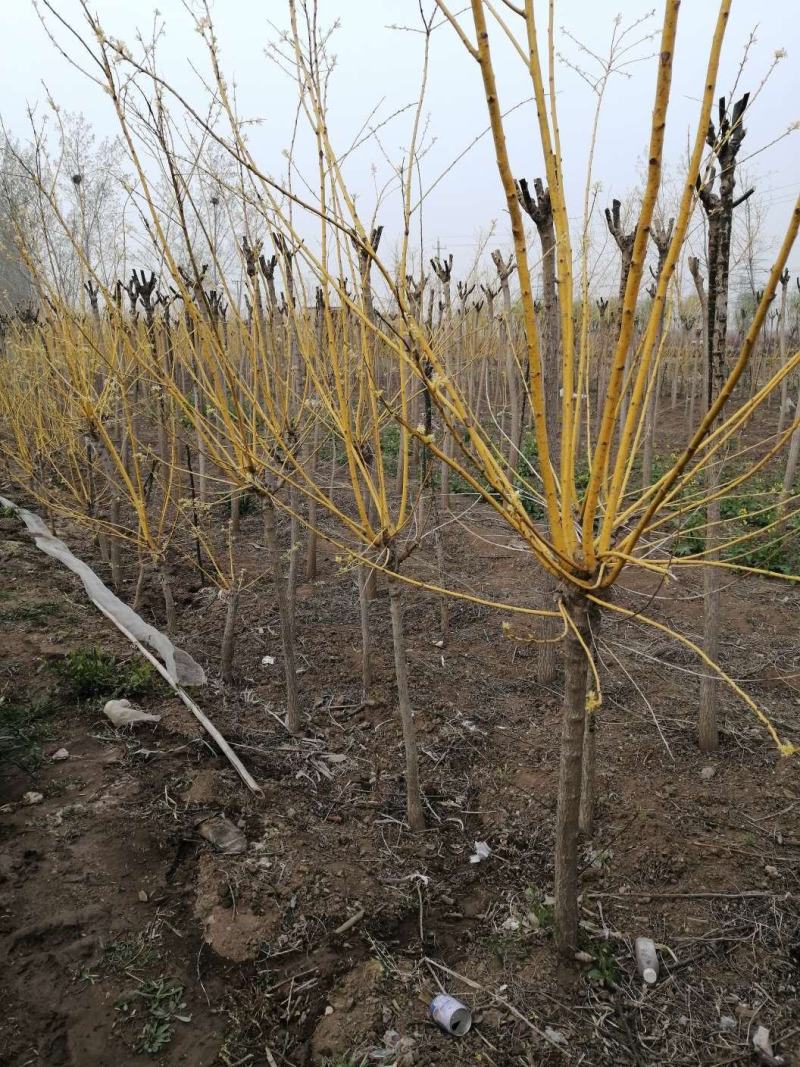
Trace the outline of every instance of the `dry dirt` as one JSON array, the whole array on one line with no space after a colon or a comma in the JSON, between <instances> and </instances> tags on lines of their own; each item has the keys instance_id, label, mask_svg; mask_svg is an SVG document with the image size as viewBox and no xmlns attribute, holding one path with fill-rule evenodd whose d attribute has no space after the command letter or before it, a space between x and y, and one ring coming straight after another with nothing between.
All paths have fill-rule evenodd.
<instances>
[{"instance_id":1,"label":"dry dirt","mask_svg":"<svg viewBox=\"0 0 800 1067\"><path fill-rule=\"evenodd\" d=\"M609 618L602 633L605 702L598 719L598 829L582 856L585 963L558 971L549 934L560 690L535 683L535 647L503 639L499 612L465 602L454 605L448 647L435 647L438 605L429 595L409 594L406 616L429 830L415 837L404 830L400 734L393 695L387 597L381 588L372 608L378 682L368 707L359 702L359 629L353 577L323 553L318 581L299 590L297 631L305 734L293 740L281 729L282 667L275 606L265 579L243 598L237 685L224 688L216 672L225 605L207 588L182 597L179 643L209 667L210 684L194 696L231 741L264 790L263 801L251 797L181 704L158 687L141 705L164 714L161 724L118 734L102 719L102 699L80 703L69 697L56 666L70 650L99 646L126 661L136 657L123 638L86 603L77 580L38 552L15 519L0 519L0 698L19 707L50 701L40 764L0 766L0 946L0 1065L279 1065L384 1063L428 1065L641 1064L750 1064L756 1027L766 1026L785 1064L800 1052L800 789L796 760L781 758L750 712L725 691L726 728L718 757L702 758L693 737L699 667L686 650L653 631ZM726 592L722 660L795 742L800 740L800 590L761 578L736 581ZM448 527L450 571L467 582L479 571L483 591L537 600L535 577L525 555L483 514L473 527ZM622 598L697 637L701 627L699 579L661 590L629 577ZM465 1039L445 1037L426 1016L438 983L473 1007L476 1025ZM222 813L242 830L249 845L241 855L220 855L198 832L202 821ZM660 982L649 989L636 976L630 945L642 933L662 944ZM107 579L107 573L79 531L64 528L60 534ZM243 524L253 576L260 568L258 515ZM490 858L470 863L476 840L489 843ZM163 625L155 589L144 614ZM387 1030L408 1038L398 1061ZM412 567L429 574L433 561L420 553Z\"/></svg>"}]
</instances>

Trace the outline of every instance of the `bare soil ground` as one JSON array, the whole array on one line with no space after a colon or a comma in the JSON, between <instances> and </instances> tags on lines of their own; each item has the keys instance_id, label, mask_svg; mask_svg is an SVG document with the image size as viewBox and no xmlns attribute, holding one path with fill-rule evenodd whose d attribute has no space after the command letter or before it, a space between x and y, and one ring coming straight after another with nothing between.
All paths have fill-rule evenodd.
<instances>
[{"instance_id":1,"label":"bare soil ground","mask_svg":"<svg viewBox=\"0 0 800 1067\"><path fill-rule=\"evenodd\" d=\"M123 638L86 603L78 581L41 554L15 519L0 519L0 698L27 722L36 717L41 754L18 754L0 766L0 945L0 1065L274 1065L392 1063L421 1065L660 1064L756 1064L752 1035L763 1024L787 1064L800 1054L800 792L796 760L781 758L751 713L725 690L726 726L718 757L701 758L693 736L700 670L689 652L656 632L609 617L602 634L605 702L598 719L598 830L583 852L584 963L558 970L549 932L560 691L534 682L536 647L503 639L500 612L463 602L454 605L449 646L435 647L438 605L430 595L409 593L406 615L429 831L415 837L404 830L401 741L393 694L387 598L382 588L372 607L378 683L369 706L359 701L359 629L353 577L323 552L318 580L299 589L297 625L305 735L292 740L281 727L282 667L275 605L266 579L243 598L237 685L224 689L215 674L225 606L206 588L183 598L178 642L209 668L210 685L194 694L263 786L264 800L251 797L181 703L157 685L139 703L164 715L161 724L116 733L101 715L103 699L76 701L58 667L70 651L100 647L126 663L137 658ZM800 736L800 589L759 578L735 581L724 595L723 662L796 742ZM478 523L447 528L451 574L469 583L479 571L482 591L537 602L536 578L524 553L483 512ZM664 588L627 576L621 598L696 637L701 631L701 585L698 577ZM426 1007L440 985L472 1006L476 1023L466 1038L450 1039L431 1024ZM221 855L198 832L203 821L221 813L244 831L249 847L239 855ZM636 974L630 948L640 933L662 944L660 980L646 988ZM243 521L253 576L260 568L258 515ZM59 532L104 578L108 575L78 530ZM163 625L156 589L144 614ZM471 863L476 840L489 843L490 858ZM433 560L420 553L412 567L429 574ZM409 1040L395 1051L390 1030Z\"/></svg>"}]
</instances>

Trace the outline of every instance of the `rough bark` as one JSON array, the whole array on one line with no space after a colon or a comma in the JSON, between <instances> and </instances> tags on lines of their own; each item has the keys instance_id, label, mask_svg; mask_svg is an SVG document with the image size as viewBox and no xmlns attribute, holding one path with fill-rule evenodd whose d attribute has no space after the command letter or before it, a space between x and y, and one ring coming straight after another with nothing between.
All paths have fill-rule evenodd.
<instances>
[{"instance_id":1,"label":"rough bark","mask_svg":"<svg viewBox=\"0 0 800 1067\"><path fill-rule=\"evenodd\" d=\"M578 839L586 697L587 693L587 666L585 652L575 633L570 628L564 643L565 688L563 705L559 781L556 821L555 862L555 938L559 952L570 960L577 949L578 919ZM587 605L581 594L572 594L565 600L565 606L575 626L585 641L589 636Z\"/></svg>"},{"instance_id":2,"label":"rough bark","mask_svg":"<svg viewBox=\"0 0 800 1067\"><path fill-rule=\"evenodd\" d=\"M646 407L642 464L642 489L648 488L652 481L652 471L655 446L656 412L659 399L659 387L661 379L661 369L655 362L661 343L664 326L665 305L661 304L650 374L655 380L652 385ZM650 236L658 251L657 267L654 276L654 285L658 284L662 274L668 253L674 227L674 218L671 218L666 227L659 221L654 221L651 227ZM655 296L655 288L651 295Z\"/></svg>"},{"instance_id":3,"label":"rough bark","mask_svg":"<svg viewBox=\"0 0 800 1067\"><path fill-rule=\"evenodd\" d=\"M293 622L289 608L283 563L278 540L277 527L274 504L270 495L264 497L263 519L265 536L278 608L286 686L287 712L286 724L289 732L295 734L300 732L301 726L297 687L294 647L294 637Z\"/></svg>"},{"instance_id":4,"label":"rough bark","mask_svg":"<svg viewBox=\"0 0 800 1067\"><path fill-rule=\"evenodd\" d=\"M587 708L585 716L581 782L581 794L579 816L579 828L582 835L588 838L592 836L595 809L596 787L595 783L596 765L596 739L597 721L595 708ZM588 611L589 625L592 642L589 647L594 649L599 632L601 616L599 606L592 604ZM606 600L610 594L610 590L606 595ZM587 662L587 679L589 666Z\"/></svg>"},{"instance_id":5,"label":"rough bark","mask_svg":"<svg viewBox=\"0 0 800 1067\"><path fill-rule=\"evenodd\" d=\"M241 580L235 580L228 591L225 622L221 646L221 671L224 684L230 684L234 678L233 665L235 652L236 632L236 624L241 588Z\"/></svg>"},{"instance_id":6,"label":"rough bark","mask_svg":"<svg viewBox=\"0 0 800 1067\"><path fill-rule=\"evenodd\" d=\"M115 534L110 539L110 560L112 583L116 591L121 590L122 578L120 543L120 537ZM118 528L120 521L121 502L119 497L115 496L111 499L110 510L110 522L113 527Z\"/></svg>"},{"instance_id":7,"label":"rough bark","mask_svg":"<svg viewBox=\"0 0 800 1067\"><path fill-rule=\"evenodd\" d=\"M359 594L359 604L362 650L362 700L368 699L372 684L371 645L370 633L369 610L370 597L369 592L369 583L371 567L365 565L360 567L358 572Z\"/></svg>"},{"instance_id":8,"label":"rough bark","mask_svg":"<svg viewBox=\"0 0 800 1067\"><path fill-rule=\"evenodd\" d=\"M407 660L403 620L402 591L400 583L396 578L389 577L389 596L392 627L395 668L398 697L398 705L402 726L405 756L406 800L407 820L412 831L419 831L426 828L419 783L418 756L414 716L409 694Z\"/></svg>"},{"instance_id":9,"label":"rough bark","mask_svg":"<svg viewBox=\"0 0 800 1067\"><path fill-rule=\"evenodd\" d=\"M498 274L503 302L503 311L500 320L500 343L505 356L506 379L511 420L508 445L508 463L513 473L517 471L519 463L519 447L521 436L521 404L519 374L512 343L511 330L511 300L509 279L516 267L511 256L506 262L498 249L491 253Z\"/></svg>"},{"instance_id":10,"label":"rough bark","mask_svg":"<svg viewBox=\"0 0 800 1067\"><path fill-rule=\"evenodd\" d=\"M752 189L735 200L736 159L745 134L742 119L750 94L744 94L728 116L724 97L719 101L719 129L709 126L707 141L720 167L718 193L713 191L716 173L710 166L703 182L698 178L697 192L708 219L708 282L706 340L705 411L709 408L725 381L730 259L734 208L748 198ZM702 752L716 751L718 745L718 678L708 675L702 680L698 721L698 739ZM720 594L719 568L710 566L704 569L704 640L706 653L714 661L718 655ZM719 559L718 541L719 501L710 501L707 510L706 558L710 564ZM708 464L707 487L711 494L720 479L720 462Z\"/></svg>"},{"instance_id":11,"label":"rough bark","mask_svg":"<svg viewBox=\"0 0 800 1067\"><path fill-rule=\"evenodd\" d=\"M175 604L170 582L164 566L162 565L157 568L158 576L164 602L167 632L171 637L177 632L177 616Z\"/></svg>"}]
</instances>

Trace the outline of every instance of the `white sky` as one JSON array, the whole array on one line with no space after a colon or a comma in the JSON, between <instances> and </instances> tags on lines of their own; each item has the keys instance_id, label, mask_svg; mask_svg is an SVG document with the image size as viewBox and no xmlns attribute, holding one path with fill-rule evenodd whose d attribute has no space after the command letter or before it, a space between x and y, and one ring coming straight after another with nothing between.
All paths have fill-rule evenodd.
<instances>
[{"instance_id":1,"label":"white sky","mask_svg":"<svg viewBox=\"0 0 800 1067\"><path fill-rule=\"evenodd\" d=\"M338 149L347 145L381 99L380 117L415 99L422 59L419 35L389 28L392 23L419 26L417 0L319 0L320 22L341 21L332 48L339 60L331 91L331 133ZM265 121L251 133L256 156L266 170L278 175L286 165L280 153L288 141L296 103L292 87L265 55L264 46L277 36L269 21L286 26L286 0L217 0L213 10L226 75L236 83L240 112ZM718 91L727 92L739 65L746 40L755 28L757 38L739 89L756 89L778 48L788 51L763 90L749 118L742 159L756 152L800 118L800 21L797 0L770 0L759 4L734 0ZM44 82L64 109L83 112L101 135L117 133L108 99L67 64L48 41L35 14L33 0L0 0L0 37L4 59L0 67L0 113L9 131L24 138L26 105L42 99ZM483 137L430 196L423 219L427 256L438 238L466 273L482 233L496 220L497 234L490 247L508 244L506 214L489 137ZM488 123L478 68L446 25L434 33L427 111L434 143L424 162L423 185L428 186ZM594 178L602 183L598 209L636 186L648 134L656 64L651 60L631 68L631 77L613 79L601 119ZM667 168L678 166L695 119L716 7L714 0L682 0L666 145ZM783 228L800 184L800 131L796 131L746 164L766 208L763 265ZM558 75L561 131L571 213L580 213L594 98L575 72L562 65ZM606 52L614 16L622 12L624 25L646 13L653 5L636 0L556 0L556 23L599 52ZM181 0L163 0L157 5L166 22L166 35L160 46L160 69L186 91L195 83L189 60L206 72L200 40ZM544 176L531 107L526 106L507 121L512 161L516 176ZM92 0L108 33L134 46L136 26L150 27L152 7L126 0ZM501 103L505 109L531 95L523 66L496 32L494 36ZM374 194L371 166L384 175L387 167L373 141L353 157L347 174L367 218ZM393 160L400 160L409 133L411 112L381 131L382 145ZM569 59L586 64L575 43L559 30L557 48ZM78 0L55 0L62 14L79 22ZM390 233L397 230L389 216L396 202L381 215ZM789 268L800 272L800 250L794 249ZM645 27L656 31L662 7ZM544 25L547 4L537 0ZM652 54L654 43L640 50Z\"/></svg>"}]
</instances>

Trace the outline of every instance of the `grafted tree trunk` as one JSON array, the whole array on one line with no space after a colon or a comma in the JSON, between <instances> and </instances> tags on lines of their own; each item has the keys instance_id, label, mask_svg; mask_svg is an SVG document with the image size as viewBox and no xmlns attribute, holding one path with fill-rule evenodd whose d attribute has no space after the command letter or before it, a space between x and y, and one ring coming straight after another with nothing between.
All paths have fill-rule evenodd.
<instances>
[{"instance_id":1,"label":"grafted tree trunk","mask_svg":"<svg viewBox=\"0 0 800 1067\"><path fill-rule=\"evenodd\" d=\"M448 331L452 326L452 304L451 283L453 260L453 255L451 254L442 259L440 255L430 260L431 267L439 282L440 298L439 304L440 310L439 326L443 324ZM439 466L439 478L440 508L446 513L450 507L449 485L450 469L446 461L442 460ZM445 455L452 456L453 442L449 431L442 421L441 433L442 437L440 446ZM448 365L453 361L449 343L444 353L445 364Z\"/></svg>"},{"instance_id":2,"label":"grafted tree trunk","mask_svg":"<svg viewBox=\"0 0 800 1067\"><path fill-rule=\"evenodd\" d=\"M156 568L164 602L167 632L171 637L177 632L177 616L175 604L170 581L165 569L165 565L161 564Z\"/></svg>"},{"instance_id":3,"label":"grafted tree trunk","mask_svg":"<svg viewBox=\"0 0 800 1067\"><path fill-rule=\"evenodd\" d=\"M576 634L569 627L564 645L565 683L562 722L555 850L555 938L559 952L570 960L577 949L578 919L577 891L578 887L578 840L587 685L587 665L585 652ZM587 602L580 593L570 593L565 599L565 607L582 638L588 643L589 633Z\"/></svg>"},{"instance_id":4,"label":"grafted tree trunk","mask_svg":"<svg viewBox=\"0 0 800 1067\"><path fill-rule=\"evenodd\" d=\"M534 194L532 198L526 179L521 179L516 183L518 201L537 227L542 253L542 276L543 370L546 428L550 455L553 463L558 471L561 442L559 430L560 420L561 357L559 308L556 278L556 244L553 213L550 192L538 177L534 182ZM548 620L542 626L544 641L539 645L537 660L537 679L546 684L552 682L557 673L558 645L553 639L559 624ZM557 581L549 572L545 571L543 577L545 599L549 608L557 590Z\"/></svg>"},{"instance_id":5,"label":"grafted tree trunk","mask_svg":"<svg viewBox=\"0 0 800 1067\"><path fill-rule=\"evenodd\" d=\"M112 583L116 591L121 590L122 580L121 554L120 550L121 544L119 535L114 534L110 539L110 560ZM115 528L119 528L121 503L119 496L114 496L111 501L110 508L110 523Z\"/></svg>"},{"instance_id":6,"label":"grafted tree trunk","mask_svg":"<svg viewBox=\"0 0 800 1067\"><path fill-rule=\"evenodd\" d=\"M419 781L418 756L414 715L409 694L407 660L403 618L402 589L398 578L389 577L389 595L398 701L398 708L401 720L405 755L406 804L407 820L412 831L419 831L426 828ZM394 562L390 561L389 568L392 572L396 569Z\"/></svg>"},{"instance_id":7,"label":"grafted tree trunk","mask_svg":"<svg viewBox=\"0 0 800 1067\"><path fill-rule=\"evenodd\" d=\"M719 131L710 123L707 141L720 165L719 194L713 191L715 169L709 166L705 181L698 180L698 195L708 218L708 250L707 345L705 411L709 408L725 382L730 256L734 208L751 194L752 190L734 200L736 158L745 134L742 119L750 94L745 94L733 107L731 117L727 114L724 97L719 101ZM706 545L704 557L710 565L704 569L704 645L707 656L716 661L719 652L720 570L714 565L720 559L719 500L710 500L707 509ZM719 744L718 715L719 685L717 677L707 672L702 678L698 722L698 738L701 751L715 752ZM707 491L710 497L717 488L721 474L720 462L712 462L706 467Z\"/></svg>"},{"instance_id":8,"label":"grafted tree trunk","mask_svg":"<svg viewBox=\"0 0 800 1067\"><path fill-rule=\"evenodd\" d=\"M621 322L621 318L628 278L631 270L633 250L636 236L636 226L630 233L625 233L621 219L621 202L615 198L612 202L612 209L605 208L605 216L608 228L620 251L621 256L618 304L615 310L615 320L618 327ZM621 434L627 413L628 399L627 387L622 397L619 424ZM625 381L629 382L633 346L629 346L625 362Z\"/></svg>"},{"instance_id":9,"label":"grafted tree trunk","mask_svg":"<svg viewBox=\"0 0 800 1067\"><path fill-rule=\"evenodd\" d=\"M778 327L779 357L779 364L781 368L785 365L787 348L786 327L788 300L789 271L787 267L782 273L780 278L781 286L781 294ZM777 433L781 434L784 428L787 411L789 407L789 376L782 378L780 393L780 412Z\"/></svg>"},{"instance_id":10,"label":"grafted tree trunk","mask_svg":"<svg viewBox=\"0 0 800 1067\"><path fill-rule=\"evenodd\" d=\"M234 675L233 668L235 651L236 633L236 625L241 589L241 578L234 580L228 591L228 598L226 608L226 615L221 646L221 670L223 681L227 684L232 683Z\"/></svg>"},{"instance_id":11,"label":"grafted tree trunk","mask_svg":"<svg viewBox=\"0 0 800 1067\"><path fill-rule=\"evenodd\" d=\"M500 321L500 343L505 356L506 377L510 411L511 415L508 448L508 465L515 474L519 464L519 447L521 436L521 403L519 373L513 349L511 327L511 300L509 278L517 266L510 255L506 262L498 249L491 253L500 284L503 302L503 312Z\"/></svg>"},{"instance_id":12,"label":"grafted tree trunk","mask_svg":"<svg viewBox=\"0 0 800 1067\"><path fill-rule=\"evenodd\" d=\"M284 570L278 539L277 527L274 504L270 495L266 494L264 498L263 519L265 536L278 608L286 686L287 712L286 724L289 732L295 734L299 732L301 727L296 676L293 623L288 602Z\"/></svg>"},{"instance_id":13,"label":"grafted tree trunk","mask_svg":"<svg viewBox=\"0 0 800 1067\"><path fill-rule=\"evenodd\" d=\"M652 472L655 443L656 413L659 400L659 386L661 378L661 367L655 364L655 357L658 353L661 343L664 326L665 305L661 306L654 349L654 358L651 364L651 374L655 379L652 384L645 415L644 440L642 463L642 486L644 490L652 483ZM655 298L655 288L662 274L668 253L674 227L674 218L671 218L666 227L659 221L654 220L651 226L650 235L658 251L657 269L654 273L654 286L650 293Z\"/></svg>"},{"instance_id":14,"label":"grafted tree trunk","mask_svg":"<svg viewBox=\"0 0 800 1067\"><path fill-rule=\"evenodd\" d=\"M362 700L368 699L372 684L371 644L370 631L369 606L370 602L369 587L370 574L373 569L367 565L361 565L358 570L358 591L362 652Z\"/></svg>"},{"instance_id":15,"label":"grafted tree trunk","mask_svg":"<svg viewBox=\"0 0 800 1067\"><path fill-rule=\"evenodd\" d=\"M596 770L596 731L597 727L596 708L587 701L584 729L584 738L582 760L581 793L579 816L579 830L584 837L591 837L593 830L596 790L595 778ZM588 620L591 639L590 648L595 648L599 633L601 614L598 604L590 603L588 610ZM607 589L604 599L608 600L612 591ZM589 666L587 662L586 667L588 679Z\"/></svg>"},{"instance_id":16,"label":"grafted tree trunk","mask_svg":"<svg viewBox=\"0 0 800 1067\"><path fill-rule=\"evenodd\" d=\"M793 494L798 465L798 458L800 458L800 425L792 434L788 451L787 459L779 505L779 512L781 519L785 520L786 513L789 501ZM798 389L797 397L794 409L793 421L800 421L800 389Z\"/></svg>"}]
</instances>

